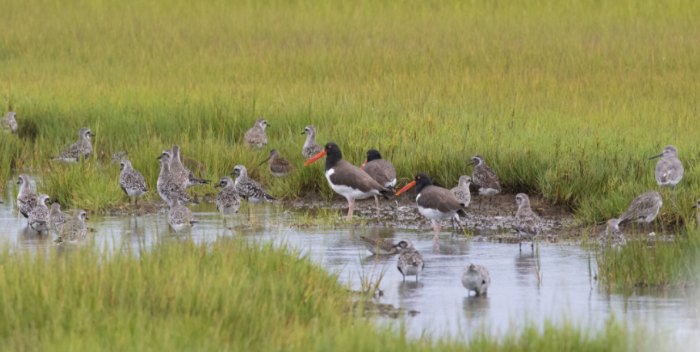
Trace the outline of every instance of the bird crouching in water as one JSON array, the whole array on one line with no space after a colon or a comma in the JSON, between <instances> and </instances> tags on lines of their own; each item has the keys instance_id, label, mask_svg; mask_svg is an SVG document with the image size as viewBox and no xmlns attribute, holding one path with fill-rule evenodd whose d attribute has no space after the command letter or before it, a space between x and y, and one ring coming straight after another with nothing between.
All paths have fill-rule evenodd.
<instances>
[{"instance_id":1,"label":"bird crouching in water","mask_svg":"<svg viewBox=\"0 0 700 352\"><path fill-rule=\"evenodd\" d=\"M476 296L486 295L491 282L490 275L487 269L480 265L471 264L465 268L462 278L462 283L464 287L468 290L468 294L472 291L474 291Z\"/></svg>"}]
</instances>

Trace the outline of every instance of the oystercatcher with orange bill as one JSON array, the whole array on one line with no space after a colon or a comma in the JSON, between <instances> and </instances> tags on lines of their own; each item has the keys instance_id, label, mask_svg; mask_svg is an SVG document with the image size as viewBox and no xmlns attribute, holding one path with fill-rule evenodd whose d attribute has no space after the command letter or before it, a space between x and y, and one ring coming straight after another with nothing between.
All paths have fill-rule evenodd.
<instances>
[{"instance_id":1,"label":"oystercatcher with orange bill","mask_svg":"<svg viewBox=\"0 0 700 352\"><path fill-rule=\"evenodd\" d=\"M330 142L325 145L323 150L306 161L304 165L308 166L324 156L326 156L326 161L325 174L330 186L334 191L347 199L349 207L347 217L348 221L352 218L354 207L355 199L365 199L373 196L380 195L387 196L391 191L381 185L363 170L342 159L342 154L340 149L337 144Z\"/></svg>"},{"instance_id":2,"label":"oystercatcher with orange bill","mask_svg":"<svg viewBox=\"0 0 700 352\"><path fill-rule=\"evenodd\" d=\"M418 173L413 180L396 193L396 197L415 186L417 192L416 201L420 214L431 220L436 236L441 230L440 220L451 218L457 215L466 216L465 209L467 204L460 202L452 192L444 188L433 185L431 180L427 174L423 173Z\"/></svg>"}]
</instances>

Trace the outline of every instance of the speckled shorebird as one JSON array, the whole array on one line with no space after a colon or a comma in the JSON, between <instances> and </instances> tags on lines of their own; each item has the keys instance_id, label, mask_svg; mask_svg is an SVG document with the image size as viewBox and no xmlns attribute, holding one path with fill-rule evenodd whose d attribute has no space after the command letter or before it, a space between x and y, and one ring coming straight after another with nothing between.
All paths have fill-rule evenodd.
<instances>
[{"instance_id":1,"label":"speckled shorebird","mask_svg":"<svg viewBox=\"0 0 700 352\"><path fill-rule=\"evenodd\" d=\"M519 249L521 250L522 240L531 241L531 249L534 249L534 237L540 233L541 219L535 214L531 208L530 201L528 195L523 193L518 193L515 198L518 209L515 216L515 229L517 233L519 242Z\"/></svg>"},{"instance_id":2,"label":"speckled shorebird","mask_svg":"<svg viewBox=\"0 0 700 352\"><path fill-rule=\"evenodd\" d=\"M168 151L164 151L158 158L160 162L161 168L157 181L157 189L159 196L168 204L170 204L174 198L183 203L189 202L189 198L186 193L184 188L179 184L173 180L173 176L169 168L171 155Z\"/></svg>"},{"instance_id":3,"label":"speckled shorebird","mask_svg":"<svg viewBox=\"0 0 700 352\"><path fill-rule=\"evenodd\" d=\"M487 166L482 156L476 155L471 158L471 163L474 167L472 175L472 183L478 187L479 196L493 196L499 194L502 190L498 175L488 166Z\"/></svg>"},{"instance_id":4,"label":"speckled shorebird","mask_svg":"<svg viewBox=\"0 0 700 352\"><path fill-rule=\"evenodd\" d=\"M464 204L464 207L469 207L471 200L471 195L470 191L471 177L469 176L463 175L459 177L458 185L450 190L460 202ZM453 229L455 225L454 221L459 221L459 217L453 217L452 222L453 220Z\"/></svg>"},{"instance_id":5,"label":"speckled shorebird","mask_svg":"<svg viewBox=\"0 0 700 352\"><path fill-rule=\"evenodd\" d=\"M415 248L406 241L400 241L398 245L400 249L400 253L397 262L397 268L403 277L404 283L406 276L415 276L417 283L420 272L424 269L424 264L422 256Z\"/></svg>"},{"instance_id":6,"label":"speckled shorebird","mask_svg":"<svg viewBox=\"0 0 700 352\"><path fill-rule=\"evenodd\" d=\"M346 219L351 220L354 209L354 204L356 199L365 199L377 195L381 195L385 196L392 191L382 186L368 174L359 168L342 159L342 154L340 149L337 144L330 142L325 145L323 150L310 159L307 160L304 165L307 166L324 156L326 156L325 176L330 186L334 191L347 199L349 207Z\"/></svg>"},{"instance_id":7,"label":"speckled shorebird","mask_svg":"<svg viewBox=\"0 0 700 352\"><path fill-rule=\"evenodd\" d=\"M136 207L138 204L138 197L144 195L147 191L145 180L142 174L133 168L131 162L127 159L122 159L120 163L121 169L119 183L120 187L129 198L134 198Z\"/></svg>"},{"instance_id":8,"label":"speckled shorebird","mask_svg":"<svg viewBox=\"0 0 700 352\"><path fill-rule=\"evenodd\" d=\"M306 139L302 149L302 154L305 159L309 159L322 151L322 147L315 142L316 133L315 126L309 125L304 128L302 134L306 134Z\"/></svg>"},{"instance_id":9,"label":"speckled shorebird","mask_svg":"<svg viewBox=\"0 0 700 352\"><path fill-rule=\"evenodd\" d=\"M260 184L248 176L247 169L242 165L236 165L232 171L232 175L236 177L234 184L234 188L240 197L252 203L256 203L263 200L268 201L274 200L274 197L268 194Z\"/></svg>"},{"instance_id":10,"label":"speckled shorebird","mask_svg":"<svg viewBox=\"0 0 700 352\"><path fill-rule=\"evenodd\" d=\"M676 147L671 145L666 145L661 153L650 158L650 159L660 158L656 165L655 172L655 177L656 181L659 186L675 186L680 182L683 177L684 172L684 168L678 156L678 152Z\"/></svg>"},{"instance_id":11,"label":"speckled shorebird","mask_svg":"<svg viewBox=\"0 0 700 352\"><path fill-rule=\"evenodd\" d=\"M284 177L289 173L294 170L293 165L279 153L276 149L272 149L269 156L263 161L258 165L261 165L266 162L272 175L276 177Z\"/></svg>"},{"instance_id":12,"label":"speckled shorebird","mask_svg":"<svg viewBox=\"0 0 700 352\"><path fill-rule=\"evenodd\" d=\"M178 145L174 145L171 149L166 152L170 153L170 170L176 183L177 183L184 189L197 185L203 185L208 184L211 182L205 179L197 178L192 171L186 168L182 162L180 151L180 147Z\"/></svg>"},{"instance_id":13,"label":"speckled shorebird","mask_svg":"<svg viewBox=\"0 0 700 352\"><path fill-rule=\"evenodd\" d=\"M61 211L60 203L54 202L51 206L50 210L49 219L49 229L57 234L60 234L65 224L68 220L67 214Z\"/></svg>"},{"instance_id":14,"label":"speckled shorebird","mask_svg":"<svg viewBox=\"0 0 700 352\"><path fill-rule=\"evenodd\" d=\"M76 162L82 159L86 159L91 155L92 151L92 145L90 139L94 135L89 128L84 127L80 129L78 133L79 137L77 141L66 148L57 156L52 159L65 162Z\"/></svg>"},{"instance_id":15,"label":"speckled shorebird","mask_svg":"<svg viewBox=\"0 0 700 352\"><path fill-rule=\"evenodd\" d=\"M170 204L170 208L168 212L168 223L175 232L179 232L187 228L191 228L197 221L193 217L191 210L182 204L178 199L174 199Z\"/></svg>"},{"instance_id":16,"label":"speckled shorebird","mask_svg":"<svg viewBox=\"0 0 700 352\"><path fill-rule=\"evenodd\" d=\"M240 199L238 194L235 188L235 183L230 177L226 176L221 178L220 181L216 186L222 188L217 195L216 202L216 206L218 211L225 215L234 214L238 213L240 206Z\"/></svg>"},{"instance_id":17,"label":"speckled shorebird","mask_svg":"<svg viewBox=\"0 0 700 352\"><path fill-rule=\"evenodd\" d=\"M613 245L617 246L618 245L622 245L626 244L626 240L624 234L620 231L619 226L620 219L614 218L607 221L605 230L603 238L604 238L604 242Z\"/></svg>"},{"instance_id":18,"label":"speckled shorebird","mask_svg":"<svg viewBox=\"0 0 700 352\"><path fill-rule=\"evenodd\" d=\"M466 205L458 200L452 192L444 188L434 185L428 175L424 173L420 173L415 176L414 180L405 186L395 194L398 196L416 185L416 202L420 213L431 221L435 235L439 233L441 228L440 221L444 219L452 218L458 215L466 216L465 209Z\"/></svg>"},{"instance_id":19,"label":"speckled shorebird","mask_svg":"<svg viewBox=\"0 0 700 352\"><path fill-rule=\"evenodd\" d=\"M7 113L2 121L2 126L4 131L12 133L16 133L18 128L18 124L16 120L16 112L12 111L7 112Z\"/></svg>"},{"instance_id":20,"label":"speckled shorebird","mask_svg":"<svg viewBox=\"0 0 700 352\"><path fill-rule=\"evenodd\" d=\"M19 185L19 191L17 197L17 203L19 212L26 218L27 218L30 212L37 204L37 197L36 193L32 189L30 179L28 175L24 174L20 174L18 178L17 184Z\"/></svg>"},{"instance_id":21,"label":"speckled shorebird","mask_svg":"<svg viewBox=\"0 0 700 352\"><path fill-rule=\"evenodd\" d=\"M395 243L390 239L376 238L371 238L363 236L359 236L365 246L372 254L377 255L393 255L399 253L399 245Z\"/></svg>"},{"instance_id":22,"label":"speckled shorebird","mask_svg":"<svg viewBox=\"0 0 700 352\"><path fill-rule=\"evenodd\" d=\"M81 209L77 209L71 219L64 225L59 234L56 242L60 244L65 243L76 243L82 241L86 239L88 230L87 225L85 221L88 220L87 212Z\"/></svg>"},{"instance_id":23,"label":"speckled shorebird","mask_svg":"<svg viewBox=\"0 0 700 352\"><path fill-rule=\"evenodd\" d=\"M490 275L488 271L485 267L480 265L471 264L465 268L462 278L462 283L464 287L468 290L468 294L472 291L474 291L476 296L486 295L491 282Z\"/></svg>"},{"instance_id":24,"label":"speckled shorebird","mask_svg":"<svg viewBox=\"0 0 700 352\"><path fill-rule=\"evenodd\" d=\"M245 133L244 138L247 144L252 147L257 148L262 148L267 144L266 129L269 125L265 119L260 118L255 121L254 126Z\"/></svg>"},{"instance_id":25,"label":"speckled shorebird","mask_svg":"<svg viewBox=\"0 0 700 352\"><path fill-rule=\"evenodd\" d=\"M367 157L361 168L383 187L392 191L395 189L397 183L396 172L392 163L382 158L380 152L374 149L367 150ZM379 208L378 197L376 194L374 197L376 207Z\"/></svg>"},{"instance_id":26,"label":"speckled shorebird","mask_svg":"<svg viewBox=\"0 0 700 352\"><path fill-rule=\"evenodd\" d=\"M663 203L661 195L655 191L650 191L642 194L634 199L626 211L621 216L617 218L617 223L614 228L619 232L619 225L629 222L646 223L652 222L656 217Z\"/></svg>"},{"instance_id":27,"label":"speckled shorebird","mask_svg":"<svg viewBox=\"0 0 700 352\"><path fill-rule=\"evenodd\" d=\"M40 233L46 233L49 229L49 210L47 206L47 201L49 200L49 196L45 194L38 195L37 205L30 211L28 218L28 223L31 228Z\"/></svg>"}]
</instances>

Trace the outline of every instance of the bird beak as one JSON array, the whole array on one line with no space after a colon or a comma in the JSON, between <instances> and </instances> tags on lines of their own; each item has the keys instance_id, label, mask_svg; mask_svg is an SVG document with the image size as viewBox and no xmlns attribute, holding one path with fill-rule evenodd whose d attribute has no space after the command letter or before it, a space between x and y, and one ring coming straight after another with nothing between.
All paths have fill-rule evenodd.
<instances>
[{"instance_id":1,"label":"bird beak","mask_svg":"<svg viewBox=\"0 0 700 352\"><path fill-rule=\"evenodd\" d=\"M410 189L416 185L416 181L414 180L413 180L397 192L396 191L395 196L398 196L403 193Z\"/></svg>"},{"instance_id":2,"label":"bird beak","mask_svg":"<svg viewBox=\"0 0 700 352\"><path fill-rule=\"evenodd\" d=\"M302 131L301 134L305 134L306 131Z\"/></svg>"},{"instance_id":3,"label":"bird beak","mask_svg":"<svg viewBox=\"0 0 700 352\"><path fill-rule=\"evenodd\" d=\"M361 164L360 169L364 170L365 165L367 164L367 160L366 160Z\"/></svg>"},{"instance_id":4,"label":"bird beak","mask_svg":"<svg viewBox=\"0 0 700 352\"><path fill-rule=\"evenodd\" d=\"M268 157L258 164L258 166L259 166L267 162L270 158L269 155Z\"/></svg>"},{"instance_id":5,"label":"bird beak","mask_svg":"<svg viewBox=\"0 0 700 352\"><path fill-rule=\"evenodd\" d=\"M217 184L214 186L217 188L223 187L221 183Z\"/></svg>"},{"instance_id":6,"label":"bird beak","mask_svg":"<svg viewBox=\"0 0 700 352\"><path fill-rule=\"evenodd\" d=\"M311 158L307 160L304 164L304 166L308 166L310 165L327 154L325 150L322 150L322 151L315 155Z\"/></svg>"},{"instance_id":7,"label":"bird beak","mask_svg":"<svg viewBox=\"0 0 700 352\"><path fill-rule=\"evenodd\" d=\"M698 207L697 203L696 205L693 205L692 208L694 209L698 208Z\"/></svg>"},{"instance_id":8,"label":"bird beak","mask_svg":"<svg viewBox=\"0 0 700 352\"><path fill-rule=\"evenodd\" d=\"M656 155L649 158L649 160L650 160L664 156L663 155L663 153Z\"/></svg>"}]
</instances>

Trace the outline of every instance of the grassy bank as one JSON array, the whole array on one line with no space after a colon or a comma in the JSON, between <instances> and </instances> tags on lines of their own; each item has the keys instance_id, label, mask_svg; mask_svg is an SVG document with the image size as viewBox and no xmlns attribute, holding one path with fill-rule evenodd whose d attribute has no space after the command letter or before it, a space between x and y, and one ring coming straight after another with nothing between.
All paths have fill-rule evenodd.
<instances>
[{"instance_id":1,"label":"grassy bank","mask_svg":"<svg viewBox=\"0 0 700 352\"><path fill-rule=\"evenodd\" d=\"M676 241L635 240L620 248L603 248L598 255L598 277L605 286L618 290L629 290L639 287L697 287L700 283L697 272L700 267L700 230L688 230L678 234Z\"/></svg>"},{"instance_id":2,"label":"grassy bank","mask_svg":"<svg viewBox=\"0 0 700 352\"><path fill-rule=\"evenodd\" d=\"M700 130L696 128L700 79L699 2L678 0L657 4L649 1L589 2L561 5L544 1L489 3L455 1L401 2L367 1L348 3L340 1L201 2L175 1L135 2L9 0L0 16L4 29L0 41L0 93L4 107L17 110L22 131L17 142L0 142L0 177L7 178L12 164L19 170L31 170L47 181L44 190L72 205L98 210L123 201L115 181L119 167L106 164L112 151L127 149L154 189L158 165L155 158L163 148L179 142L184 153L207 165L205 175L216 179L240 162L251 168L267 154L250 151L239 143L244 131L261 115L270 120L269 143L301 167L302 128L307 124L317 125L320 142L337 141L350 161L360 163L367 148L376 147L396 164L400 176L407 180L418 171L427 171L445 185L455 184L459 175L470 172L468 156L479 153L499 172L508 191L539 193L556 202L569 205L588 223L619 214L635 195L654 187L652 162L645 160L667 144L676 144L687 169L676 206L664 206L661 216L667 220L689 216L688 209L700 192L698 172ZM66 169L47 161L85 125L93 127L98 161L71 175L52 171ZM275 180L264 170L253 172L278 196L295 197L312 190L332 194L317 167L301 170L285 181Z\"/></svg>"},{"instance_id":3,"label":"grassy bank","mask_svg":"<svg viewBox=\"0 0 700 352\"><path fill-rule=\"evenodd\" d=\"M446 340L434 341L427 338L409 338L403 332L377 326L368 319L352 313L352 295L330 275L297 254L267 246L255 247L237 240L221 240L209 245L196 245L187 240L174 240L136 254L127 249L107 255L91 246L36 253L3 250L0 254L0 344L4 350L135 350L367 351L390 350L402 351L455 350L498 351L613 351L634 350L648 342L645 338L637 338L620 324L612 323L598 334L591 334L573 324L548 325L543 329L528 327L500 339L480 333L467 345Z\"/></svg>"}]
</instances>

